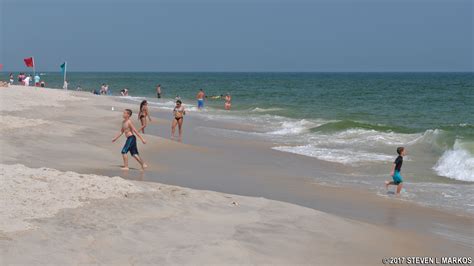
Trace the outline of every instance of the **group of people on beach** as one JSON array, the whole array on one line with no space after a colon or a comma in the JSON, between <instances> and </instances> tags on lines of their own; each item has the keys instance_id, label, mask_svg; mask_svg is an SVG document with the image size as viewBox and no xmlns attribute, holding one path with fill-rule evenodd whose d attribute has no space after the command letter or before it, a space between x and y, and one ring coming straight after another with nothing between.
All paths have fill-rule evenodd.
<instances>
[{"instance_id":1,"label":"group of people on beach","mask_svg":"<svg viewBox=\"0 0 474 266\"><path fill-rule=\"evenodd\" d=\"M105 83L103 83L100 88L100 94L103 95L111 95L111 90L109 90L109 85Z\"/></svg>"},{"instance_id":2,"label":"group of people on beach","mask_svg":"<svg viewBox=\"0 0 474 266\"><path fill-rule=\"evenodd\" d=\"M143 160L139 155L135 135L145 144L146 142L141 134L145 134L145 129L152 120L151 118L147 100L143 100L139 105L138 119L142 126L137 130L131 121L132 111L131 109L125 109L122 115L123 119L121 130L119 134L113 139L113 143L124 133L127 139L121 152L122 154L124 165L121 169L128 170L128 158L127 153L129 152L137 161L144 170L147 167ZM173 117L171 127L171 138L174 139L176 132L176 127L178 127L178 140L182 141L183 126L184 116L186 115L186 111L179 95L177 95L175 99L175 106L173 110ZM200 89L197 94L196 97L198 109L204 108L204 102L207 97L203 89ZM225 95L215 96L210 96L211 99L218 99L225 98L225 109L230 111L231 105L231 97L229 93ZM162 93L161 86L159 83L156 88L157 98L162 98ZM120 91L122 96L128 95L128 89ZM107 91L108 87L105 83L102 85L103 90Z\"/></svg>"},{"instance_id":3,"label":"group of people on beach","mask_svg":"<svg viewBox=\"0 0 474 266\"><path fill-rule=\"evenodd\" d=\"M172 121L171 134L171 138L174 139L175 135L176 127L178 126L179 133L178 136L178 140L181 141L182 139L182 129L184 116L186 113L185 108L181 100L177 100L175 106L173 110L173 115L174 119ZM145 128L147 127L148 123L152 121L148 107L148 103L147 100L143 100L140 104L138 116L141 126L139 130L144 134L145 132Z\"/></svg>"},{"instance_id":4,"label":"group of people on beach","mask_svg":"<svg viewBox=\"0 0 474 266\"><path fill-rule=\"evenodd\" d=\"M203 109L206 99L214 100L218 100L223 99L224 101L224 110L230 110L232 106L232 96L228 93L224 95L223 94L219 95L209 96L206 95L203 89L200 89L196 95L197 105L198 109ZM100 86L100 90L94 89L91 93L98 95L111 95L111 91L108 84L104 83ZM156 94L158 99L161 99L163 94L161 84L156 85ZM120 91L120 96L129 96L129 88L125 88ZM176 95L175 99L176 103L178 100L181 101L181 97L178 95Z\"/></svg>"},{"instance_id":5,"label":"group of people on beach","mask_svg":"<svg viewBox=\"0 0 474 266\"><path fill-rule=\"evenodd\" d=\"M137 161L144 170L147 166L143 159L139 155L135 135L146 145L146 141L141 134L145 134L145 128L147 127L148 123L152 121L148 107L148 102L144 99L140 104L138 115L138 118L141 124L139 130L136 129L131 119L133 113L131 109L124 109L122 116L123 120L121 129L119 134L118 134L113 138L112 142L115 142L123 133L127 138L121 152L124 164L122 168L124 170L128 170L128 157L127 153L130 153ZM179 141L182 141L182 129L184 116L186 112L181 100L177 100L175 108L173 110L173 115L174 117L172 121L171 134L173 140L175 136L176 126L179 130Z\"/></svg>"},{"instance_id":6,"label":"group of people on beach","mask_svg":"<svg viewBox=\"0 0 474 266\"><path fill-rule=\"evenodd\" d=\"M36 87L45 87L46 85L44 81L42 81L40 75L36 73L34 74L34 78L31 74L27 74L22 72L17 75L17 81L19 85L28 86L30 86L30 84L33 80L33 85ZM14 77L13 73L9 73L9 83L10 85L14 85Z\"/></svg>"},{"instance_id":7,"label":"group of people on beach","mask_svg":"<svg viewBox=\"0 0 474 266\"><path fill-rule=\"evenodd\" d=\"M110 95L112 94L110 88L109 90L109 85L105 83L102 83L100 87L100 89L93 89L91 92L96 95ZM123 91L125 90L122 90L121 93L123 96ZM128 94L128 88L127 90L127 96Z\"/></svg>"},{"instance_id":8,"label":"group of people on beach","mask_svg":"<svg viewBox=\"0 0 474 266\"><path fill-rule=\"evenodd\" d=\"M120 91L121 96L129 96L129 92L128 88L125 88Z\"/></svg>"}]
</instances>

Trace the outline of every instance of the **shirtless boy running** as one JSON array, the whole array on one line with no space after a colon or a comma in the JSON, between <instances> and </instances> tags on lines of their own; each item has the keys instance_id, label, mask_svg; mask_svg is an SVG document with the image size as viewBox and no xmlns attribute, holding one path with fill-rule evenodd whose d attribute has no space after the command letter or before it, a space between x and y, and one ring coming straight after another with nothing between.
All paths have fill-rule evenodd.
<instances>
[{"instance_id":1,"label":"shirtless boy running","mask_svg":"<svg viewBox=\"0 0 474 266\"><path fill-rule=\"evenodd\" d=\"M135 128L130 118L133 112L129 109L125 109L123 113L123 119L121 131L111 142L115 142L123 133L127 138L126 142L121 152L123 157L124 165L121 169L124 170L129 170L128 163L128 157L127 153L130 151L131 155L138 161L144 170L147 166L144 161L140 158L137 147L136 138L134 134L136 134L145 145L146 141Z\"/></svg>"}]
</instances>

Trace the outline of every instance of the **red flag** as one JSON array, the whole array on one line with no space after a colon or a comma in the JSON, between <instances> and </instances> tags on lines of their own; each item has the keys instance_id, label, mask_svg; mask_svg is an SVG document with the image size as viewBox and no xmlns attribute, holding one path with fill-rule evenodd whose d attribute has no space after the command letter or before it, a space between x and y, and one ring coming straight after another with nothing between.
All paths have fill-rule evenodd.
<instances>
[{"instance_id":1,"label":"red flag","mask_svg":"<svg viewBox=\"0 0 474 266\"><path fill-rule=\"evenodd\" d=\"M0 70L2 70L3 66L3 64L0 64Z\"/></svg>"},{"instance_id":2,"label":"red flag","mask_svg":"<svg viewBox=\"0 0 474 266\"><path fill-rule=\"evenodd\" d=\"M34 67L34 62L33 57L29 57L31 58L25 58L24 61L26 66L29 67Z\"/></svg>"}]
</instances>

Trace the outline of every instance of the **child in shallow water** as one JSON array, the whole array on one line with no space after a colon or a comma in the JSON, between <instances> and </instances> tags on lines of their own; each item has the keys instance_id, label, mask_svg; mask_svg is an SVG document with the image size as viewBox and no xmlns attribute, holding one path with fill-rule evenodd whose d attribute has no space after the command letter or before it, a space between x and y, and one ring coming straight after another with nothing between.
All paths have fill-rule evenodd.
<instances>
[{"instance_id":1,"label":"child in shallow water","mask_svg":"<svg viewBox=\"0 0 474 266\"><path fill-rule=\"evenodd\" d=\"M137 147L136 139L135 135L139 137L143 144L146 144L146 141L140 134L136 129L131 120L132 111L129 109L125 109L123 113L123 118L122 127L120 133L111 141L114 142L124 133L127 138L126 142L121 152L122 154L124 164L121 170L129 170L128 163L128 158L127 153L130 152L132 156L136 159L141 166L144 170L147 166L144 162L139 155Z\"/></svg>"},{"instance_id":2,"label":"child in shallow water","mask_svg":"<svg viewBox=\"0 0 474 266\"><path fill-rule=\"evenodd\" d=\"M393 181L387 181L386 180L385 185L388 190L389 185L396 185L397 189L396 194L399 196L403 186L403 178L400 173L403 162L403 158L406 154L406 149L403 147L398 147L397 150L398 156L394 162L392 166L391 173L389 174L393 177Z\"/></svg>"}]
</instances>

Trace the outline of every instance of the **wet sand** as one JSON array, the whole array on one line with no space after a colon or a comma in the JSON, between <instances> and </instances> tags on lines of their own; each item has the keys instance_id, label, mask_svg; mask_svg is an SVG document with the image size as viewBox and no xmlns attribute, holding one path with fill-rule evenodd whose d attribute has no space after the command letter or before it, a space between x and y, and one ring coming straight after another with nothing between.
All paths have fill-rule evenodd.
<instances>
[{"instance_id":1,"label":"wet sand","mask_svg":"<svg viewBox=\"0 0 474 266\"><path fill-rule=\"evenodd\" d=\"M143 263L278 263L341 264L357 260L362 264L379 264L384 256L432 255L441 256L466 256L472 252L473 218L396 200L381 198L361 190L325 186L314 182L309 176L309 172L331 175L324 162L271 150L267 143L218 138L204 128L213 127L192 114L186 117L184 144L162 138L169 136L170 114L163 112L153 111L153 122L146 133L147 145L138 144L141 154L151 167L144 172L133 169L127 173L120 171L121 160L120 151L124 138L112 145L111 140L120 126L122 108L133 107L135 124L137 107L112 98L72 92L85 100L56 102L18 110L1 109L3 127L0 141L2 165L20 163L32 168L45 167L85 174L126 177L139 186L162 188L163 192L158 191L133 194L125 198L89 199L90 203L80 207L61 210L53 216L31 220L37 229L26 231L0 233L0 246L4 262L11 263L38 264L46 262L58 264L83 263L115 263L126 264ZM20 88L18 93L1 94L0 106L7 106L5 99L19 101L28 95ZM31 119L23 123L37 122L34 126L24 126L3 117ZM229 193L253 197L244 197L216 192ZM139 167L132 160L131 167ZM158 183L182 186L173 187Z\"/></svg>"}]
</instances>

